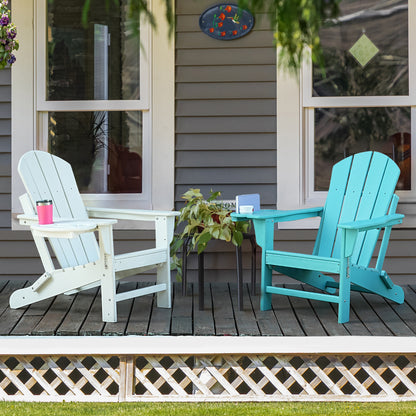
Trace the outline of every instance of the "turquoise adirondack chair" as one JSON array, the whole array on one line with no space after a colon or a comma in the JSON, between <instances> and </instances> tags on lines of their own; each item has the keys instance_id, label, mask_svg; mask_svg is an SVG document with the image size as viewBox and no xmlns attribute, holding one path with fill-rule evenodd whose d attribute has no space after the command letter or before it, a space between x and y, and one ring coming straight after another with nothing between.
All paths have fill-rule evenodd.
<instances>
[{"instance_id":1,"label":"turquoise adirondack chair","mask_svg":"<svg viewBox=\"0 0 416 416\"><path fill-rule=\"evenodd\" d=\"M271 309L271 294L278 294L329 302L338 303L338 323L349 322L350 298L350 291L353 290L378 294L399 304L404 302L404 294L402 288L394 284L385 271L382 270L392 226L402 223L403 215L395 213L399 197L393 193L401 170L389 157L376 152L363 152L342 160L333 167L330 185L326 202L324 207L290 211L274 210L261 210L252 214L231 214L235 220L251 219L254 224L257 243L262 247L261 282L261 310ZM321 221L312 255L273 250L274 224L279 222L297 220L320 215ZM328 293L304 291L272 286L272 270L274 270ZM384 231L375 268L369 266L381 229ZM339 279L324 274L339 275Z\"/></svg>"}]
</instances>

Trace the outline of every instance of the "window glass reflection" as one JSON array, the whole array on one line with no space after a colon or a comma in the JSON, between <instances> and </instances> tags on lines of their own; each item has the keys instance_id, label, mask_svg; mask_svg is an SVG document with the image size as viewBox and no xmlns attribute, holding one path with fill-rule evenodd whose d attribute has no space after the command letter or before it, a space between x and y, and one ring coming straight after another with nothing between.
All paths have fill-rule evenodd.
<instances>
[{"instance_id":1,"label":"window glass reflection","mask_svg":"<svg viewBox=\"0 0 416 416\"><path fill-rule=\"evenodd\" d=\"M315 166L314 187L315 191L324 191L328 190L331 172L333 165L342 159L356 153L369 150L381 152L391 157L399 166L402 172L396 189L411 190L411 159L410 155L411 141L410 129L411 125L410 118L410 108L321 108L315 110L315 141L314 145L315 157Z\"/></svg>"},{"instance_id":2,"label":"window glass reflection","mask_svg":"<svg viewBox=\"0 0 416 416\"><path fill-rule=\"evenodd\" d=\"M99 100L140 99L139 87L140 63L140 38L133 32L132 23L128 17L128 0L119 0L116 7L115 2L93 1L91 3L88 26L84 27L81 22L81 15L85 0L53 0L48 2L48 16L47 39L48 43L47 100ZM106 7L107 2L111 7Z\"/></svg>"},{"instance_id":3,"label":"window glass reflection","mask_svg":"<svg viewBox=\"0 0 416 416\"><path fill-rule=\"evenodd\" d=\"M408 62L408 0L343 0L340 5L341 12L339 18L335 21L329 22L320 32L325 64L324 63L325 75L317 64L313 66L313 96L354 96L409 95Z\"/></svg>"},{"instance_id":4,"label":"window glass reflection","mask_svg":"<svg viewBox=\"0 0 416 416\"><path fill-rule=\"evenodd\" d=\"M49 152L62 158L71 164L80 191L86 193L142 193L142 112L52 112L48 113L49 147Z\"/></svg>"}]
</instances>

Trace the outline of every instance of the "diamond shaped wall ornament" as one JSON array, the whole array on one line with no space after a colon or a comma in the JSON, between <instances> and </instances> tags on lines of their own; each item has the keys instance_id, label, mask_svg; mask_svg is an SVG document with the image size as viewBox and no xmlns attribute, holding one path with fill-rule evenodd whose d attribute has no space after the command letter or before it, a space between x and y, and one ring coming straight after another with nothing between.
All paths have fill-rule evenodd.
<instances>
[{"instance_id":1,"label":"diamond shaped wall ornament","mask_svg":"<svg viewBox=\"0 0 416 416\"><path fill-rule=\"evenodd\" d=\"M363 68L367 65L372 58L380 51L371 40L364 34L355 42L355 44L348 50L351 54Z\"/></svg>"}]
</instances>

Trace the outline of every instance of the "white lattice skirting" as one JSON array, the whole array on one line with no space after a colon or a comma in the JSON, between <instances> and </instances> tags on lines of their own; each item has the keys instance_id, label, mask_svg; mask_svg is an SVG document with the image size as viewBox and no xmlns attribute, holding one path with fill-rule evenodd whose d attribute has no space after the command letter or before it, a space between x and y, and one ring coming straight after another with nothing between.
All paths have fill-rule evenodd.
<instances>
[{"instance_id":1,"label":"white lattice skirting","mask_svg":"<svg viewBox=\"0 0 416 416\"><path fill-rule=\"evenodd\" d=\"M0 338L0 400L19 401L230 401L339 400L380 401L416 400L416 343L414 338L346 337L299 338L177 337L54 337L47 338L24 337L14 338Z\"/></svg>"}]
</instances>

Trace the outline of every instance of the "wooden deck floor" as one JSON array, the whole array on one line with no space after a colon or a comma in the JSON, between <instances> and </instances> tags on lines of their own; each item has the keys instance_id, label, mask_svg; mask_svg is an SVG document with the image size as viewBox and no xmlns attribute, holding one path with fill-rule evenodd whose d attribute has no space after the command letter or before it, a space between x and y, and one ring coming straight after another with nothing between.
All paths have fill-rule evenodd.
<instances>
[{"instance_id":1,"label":"wooden deck floor","mask_svg":"<svg viewBox=\"0 0 416 416\"><path fill-rule=\"evenodd\" d=\"M207 336L219 335L258 336L348 336L352 335L365 336L416 336L416 286L404 286L406 302L400 306L373 295L353 293L350 323L338 325L335 306L324 302L310 301L304 299L273 296L273 311L259 311L259 296L250 296L247 285L244 287L244 311L237 310L237 292L235 284L213 283L205 285L205 310L198 311L197 285L189 284L188 296L181 296L180 284L174 283L173 309L161 309L156 307L152 295L125 301L118 304L118 323L102 323L101 318L101 299L98 290L92 290L69 296L64 295L17 310L13 310L8 307L8 300L11 292L30 283L19 281L5 281L0 283L0 335L69 336L111 335L115 336L132 335L184 335ZM136 287L138 283L128 282L120 285L119 291L130 290ZM300 285L289 285L294 288L300 288Z\"/></svg>"}]
</instances>

